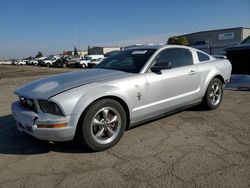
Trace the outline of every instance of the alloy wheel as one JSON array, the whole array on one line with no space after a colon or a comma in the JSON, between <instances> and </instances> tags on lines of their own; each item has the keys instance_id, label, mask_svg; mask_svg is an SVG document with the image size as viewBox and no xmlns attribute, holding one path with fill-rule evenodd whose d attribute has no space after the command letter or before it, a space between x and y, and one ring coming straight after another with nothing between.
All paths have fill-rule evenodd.
<instances>
[{"instance_id":1,"label":"alloy wheel","mask_svg":"<svg viewBox=\"0 0 250 188\"><path fill-rule=\"evenodd\" d=\"M97 143L102 144L107 144L112 142L118 135L121 129L122 122L120 113L114 108L112 107L105 107L101 109L94 115L94 116L91 123L91 133L93 138Z\"/></svg>"},{"instance_id":2,"label":"alloy wheel","mask_svg":"<svg viewBox=\"0 0 250 188\"><path fill-rule=\"evenodd\" d=\"M211 103L211 104L215 106L215 105L219 104L219 103L221 99L221 88L219 84L217 83L213 83L213 85L211 87L210 93L209 95Z\"/></svg>"}]
</instances>

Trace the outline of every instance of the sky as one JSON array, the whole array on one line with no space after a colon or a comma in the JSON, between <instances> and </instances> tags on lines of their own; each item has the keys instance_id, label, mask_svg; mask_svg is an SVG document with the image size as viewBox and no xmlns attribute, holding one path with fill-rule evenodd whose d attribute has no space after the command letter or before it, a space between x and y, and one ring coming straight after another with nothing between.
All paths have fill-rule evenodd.
<instances>
[{"instance_id":1,"label":"sky","mask_svg":"<svg viewBox=\"0 0 250 188\"><path fill-rule=\"evenodd\" d=\"M75 45L80 50L87 49L88 45L95 46L123 46L138 43L165 43L169 36L178 35L207 30L237 27L250 27L250 0L146 0L87 0L4 0L0 0L0 59L19 58L24 58L30 56L35 56L39 50L45 55L56 54L63 52L65 50L73 50Z\"/></svg>"}]
</instances>

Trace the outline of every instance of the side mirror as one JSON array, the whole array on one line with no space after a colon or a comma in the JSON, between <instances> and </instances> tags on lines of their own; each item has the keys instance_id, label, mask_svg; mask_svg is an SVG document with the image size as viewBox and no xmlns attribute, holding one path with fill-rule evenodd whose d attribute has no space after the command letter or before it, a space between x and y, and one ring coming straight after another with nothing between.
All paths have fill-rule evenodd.
<instances>
[{"instance_id":1,"label":"side mirror","mask_svg":"<svg viewBox=\"0 0 250 188\"><path fill-rule=\"evenodd\" d=\"M151 71L157 73L161 73L161 70L170 69L172 68L172 66L170 62L165 62L167 63L161 62L163 63L156 63L158 64L151 67Z\"/></svg>"}]
</instances>

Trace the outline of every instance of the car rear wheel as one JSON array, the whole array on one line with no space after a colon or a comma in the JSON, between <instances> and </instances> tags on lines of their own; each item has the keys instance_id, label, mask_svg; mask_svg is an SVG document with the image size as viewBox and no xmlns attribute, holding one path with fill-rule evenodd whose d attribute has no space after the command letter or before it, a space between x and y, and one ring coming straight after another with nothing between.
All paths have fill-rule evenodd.
<instances>
[{"instance_id":1,"label":"car rear wheel","mask_svg":"<svg viewBox=\"0 0 250 188\"><path fill-rule=\"evenodd\" d=\"M45 65L48 67L50 67L50 64L48 63Z\"/></svg>"},{"instance_id":2,"label":"car rear wheel","mask_svg":"<svg viewBox=\"0 0 250 188\"><path fill-rule=\"evenodd\" d=\"M84 64L82 64L82 68L86 68L86 65Z\"/></svg>"},{"instance_id":3,"label":"car rear wheel","mask_svg":"<svg viewBox=\"0 0 250 188\"><path fill-rule=\"evenodd\" d=\"M223 94L223 88L221 80L217 78L214 78L210 83L208 86L206 93L203 99L203 103L206 108L210 110L216 109L220 104L222 100Z\"/></svg>"},{"instance_id":4,"label":"car rear wheel","mask_svg":"<svg viewBox=\"0 0 250 188\"><path fill-rule=\"evenodd\" d=\"M80 142L92 150L97 151L101 151L109 148L116 144L121 138L125 130L126 126L126 114L123 108L120 103L111 99L104 99L96 102L89 107L84 115L82 122L78 125L77 136Z\"/></svg>"}]
</instances>

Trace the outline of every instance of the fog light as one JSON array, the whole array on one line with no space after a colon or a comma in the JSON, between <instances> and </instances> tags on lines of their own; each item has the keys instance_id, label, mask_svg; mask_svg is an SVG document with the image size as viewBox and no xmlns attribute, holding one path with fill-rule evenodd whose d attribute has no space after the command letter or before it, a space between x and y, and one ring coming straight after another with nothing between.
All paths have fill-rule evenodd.
<instances>
[{"instance_id":1,"label":"fog light","mask_svg":"<svg viewBox=\"0 0 250 188\"><path fill-rule=\"evenodd\" d=\"M62 124L38 124L37 127L40 128L62 128L66 127L66 123Z\"/></svg>"}]
</instances>

